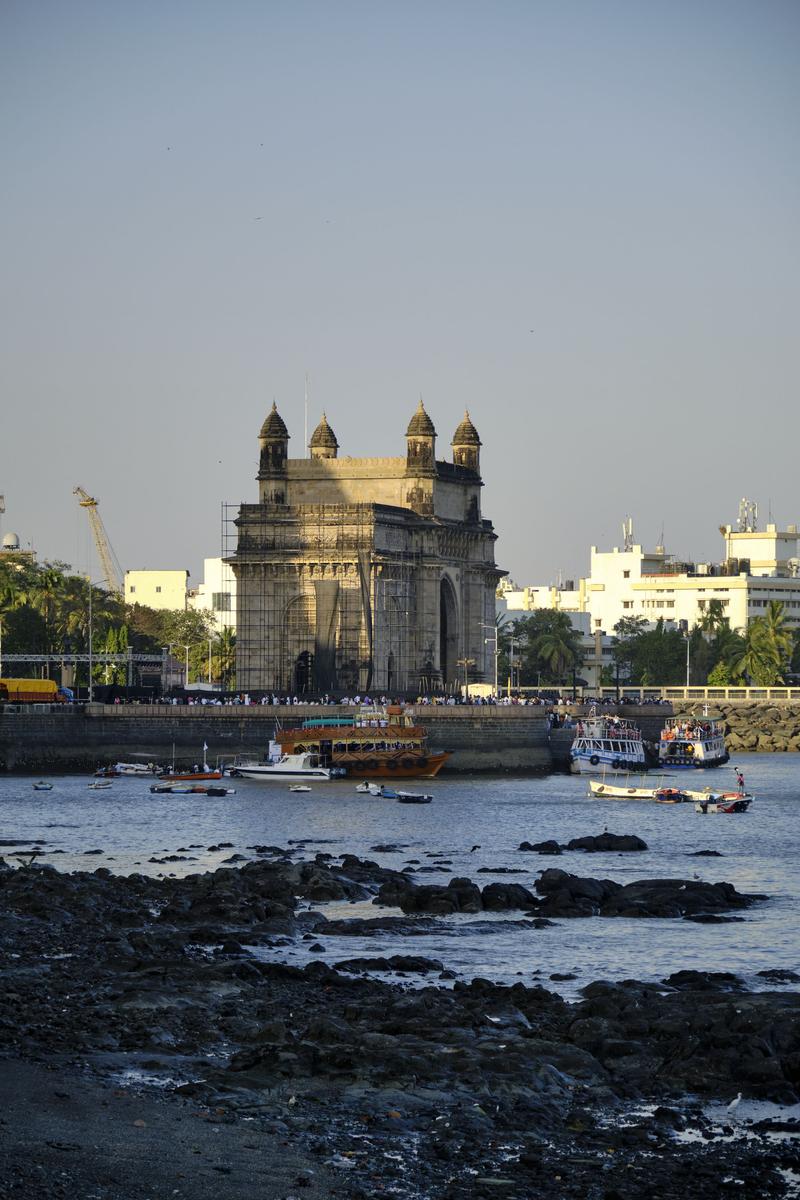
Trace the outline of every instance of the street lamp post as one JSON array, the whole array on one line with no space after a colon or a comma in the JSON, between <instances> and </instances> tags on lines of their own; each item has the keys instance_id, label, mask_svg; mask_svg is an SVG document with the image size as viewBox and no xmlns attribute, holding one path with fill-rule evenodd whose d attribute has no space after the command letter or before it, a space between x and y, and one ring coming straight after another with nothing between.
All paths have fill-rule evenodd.
<instances>
[{"instance_id":1,"label":"street lamp post","mask_svg":"<svg viewBox=\"0 0 800 1200\"><path fill-rule=\"evenodd\" d=\"M184 685L184 689L188 688L189 678L189 654L190 644L184 644L185 654L185 664Z\"/></svg>"},{"instance_id":2,"label":"street lamp post","mask_svg":"<svg viewBox=\"0 0 800 1200\"><path fill-rule=\"evenodd\" d=\"M457 660L457 665L464 666L465 682L465 700L469 702L468 675L469 667L475 665L475 659L465 657Z\"/></svg>"},{"instance_id":3,"label":"street lamp post","mask_svg":"<svg viewBox=\"0 0 800 1200\"><path fill-rule=\"evenodd\" d=\"M88 582L89 593L88 602L88 704L93 702L93 619L92 596L92 584L90 576Z\"/></svg>"},{"instance_id":4,"label":"street lamp post","mask_svg":"<svg viewBox=\"0 0 800 1200\"><path fill-rule=\"evenodd\" d=\"M497 698L498 694L498 641L497 626L481 623L481 629L492 629L494 632L494 637L484 637L484 645L492 643L494 647L494 697Z\"/></svg>"}]
</instances>

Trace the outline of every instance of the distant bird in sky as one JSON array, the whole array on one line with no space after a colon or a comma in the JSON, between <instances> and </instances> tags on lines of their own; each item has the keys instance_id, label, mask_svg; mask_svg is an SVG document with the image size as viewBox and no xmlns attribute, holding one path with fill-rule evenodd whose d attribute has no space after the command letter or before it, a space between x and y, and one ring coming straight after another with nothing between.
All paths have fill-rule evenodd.
<instances>
[{"instance_id":1,"label":"distant bird in sky","mask_svg":"<svg viewBox=\"0 0 800 1200\"><path fill-rule=\"evenodd\" d=\"M259 216L254 218L254 221L259 221L263 219L263 217Z\"/></svg>"}]
</instances>

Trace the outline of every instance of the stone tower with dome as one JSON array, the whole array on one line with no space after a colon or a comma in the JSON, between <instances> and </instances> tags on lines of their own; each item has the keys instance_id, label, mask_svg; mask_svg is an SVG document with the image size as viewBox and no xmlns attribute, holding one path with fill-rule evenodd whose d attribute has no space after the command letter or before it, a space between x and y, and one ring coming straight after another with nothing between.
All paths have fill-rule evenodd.
<instances>
[{"instance_id":1,"label":"stone tower with dome","mask_svg":"<svg viewBox=\"0 0 800 1200\"><path fill-rule=\"evenodd\" d=\"M237 579L237 687L248 692L271 690L296 694L410 693L457 690L464 680L466 659L470 679L490 680L494 670L494 646L486 626L494 626L496 585L502 573L494 563L494 527L481 516L480 438L467 412L451 439L452 461L436 460L436 429L421 400L407 427L405 456L378 458L339 457L339 442L325 414L309 440L309 457L289 458L289 432L274 403L259 432L258 503L242 503L237 516L237 549L228 559Z\"/></svg>"}]
</instances>

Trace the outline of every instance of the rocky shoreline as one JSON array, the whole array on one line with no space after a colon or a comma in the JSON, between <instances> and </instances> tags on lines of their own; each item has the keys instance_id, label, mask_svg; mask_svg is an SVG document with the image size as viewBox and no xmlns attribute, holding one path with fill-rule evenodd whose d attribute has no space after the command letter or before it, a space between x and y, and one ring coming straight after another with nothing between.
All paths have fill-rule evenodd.
<instances>
[{"instance_id":1,"label":"rocky shoreline","mask_svg":"<svg viewBox=\"0 0 800 1200\"><path fill-rule=\"evenodd\" d=\"M100 1165L89 1141L64 1150L57 1136L37 1148L25 1107L4 1107L0 1133L0 1197L81 1196L112 1200L174 1194L228 1200L257 1194L249 1162L258 1146L275 1171L269 1196L458 1200L483 1196L591 1198L785 1196L788 1171L800 1171L796 1120L747 1124L748 1137L732 1138L736 1116L714 1120L702 1106L741 1095L790 1106L800 1100L800 995L785 988L800 979L776 971L771 990L749 993L733 974L679 971L658 984L635 981L591 983L573 1005L541 986L458 980L437 961L406 952L295 968L280 961L282 948L304 938L309 947L355 932L402 944L423 923L446 921L451 913L501 912L532 936L545 924L630 917L728 922L767 898L740 893L728 883L644 879L626 885L548 868L531 891L511 882L481 885L466 877L435 886L353 855L333 856L295 847L249 847L256 860L178 879L112 875L107 869L70 874L35 865L12 869L0 860L0 936L5 951L0 972L0 1073L47 1071L52 1093L96 1095L94 1131L114 1097L173 1122L174 1162L163 1146L163 1193L152 1189L157 1150L142 1152L142 1172ZM179 1135L186 1121L229 1147L223 1162L198 1154L195 1181ZM329 919L313 905L332 900L375 901L375 918ZM167 1090L148 1091L141 1077L174 1081ZM129 1131L133 1140L149 1120L132 1118Z\"/></svg>"}]
</instances>

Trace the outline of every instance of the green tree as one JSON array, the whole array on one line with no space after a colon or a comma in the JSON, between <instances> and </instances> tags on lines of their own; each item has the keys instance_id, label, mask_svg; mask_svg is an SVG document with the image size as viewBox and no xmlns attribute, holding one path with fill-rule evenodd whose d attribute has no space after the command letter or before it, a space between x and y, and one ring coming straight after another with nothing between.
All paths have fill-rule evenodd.
<instances>
[{"instance_id":1,"label":"green tree","mask_svg":"<svg viewBox=\"0 0 800 1200\"><path fill-rule=\"evenodd\" d=\"M224 690L232 690L235 686L235 664L236 632L229 627L225 627L220 633L213 644L213 654L212 661L215 679L219 680Z\"/></svg>"},{"instance_id":2,"label":"green tree","mask_svg":"<svg viewBox=\"0 0 800 1200\"><path fill-rule=\"evenodd\" d=\"M580 666L582 662L580 635L573 629L568 614L556 610L542 609L520 618L502 628L499 637L506 657L509 653L512 638L514 642L514 655L520 683L527 686L564 682L569 671Z\"/></svg>"},{"instance_id":3,"label":"green tree","mask_svg":"<svg viewBox=\"0 0 800 1200\"><path fill-rule=\"evenodd\" d=\"M620 677L626 680L633 680L633 668L636 655L636 648L639 640L647 630L648 623L646 618L635 616L621 618L614 626L615 639L612 649L612 656L619 672Z\"/></svg>"}]
</instances>

